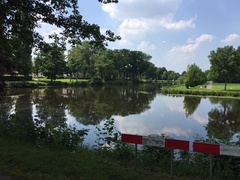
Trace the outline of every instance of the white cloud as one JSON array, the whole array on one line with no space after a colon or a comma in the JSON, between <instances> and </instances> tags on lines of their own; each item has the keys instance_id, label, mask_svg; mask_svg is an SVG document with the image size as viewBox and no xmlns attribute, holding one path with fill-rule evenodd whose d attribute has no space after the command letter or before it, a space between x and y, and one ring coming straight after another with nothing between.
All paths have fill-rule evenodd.
<instances>
[{"instance_id":1,"label":"white cloud","mask_svg":"<svg viewBox=\"0 0 240 180\"><path fill-rule=\"evenodd\" d=\"M152 50L156 49L156 45L150 43L145 41L143 41L138 45L137 49L141 51L145 51Z\"/></svg>"},{"instance_id":2,"label":"white cloud","mask_svg":"<svg viewBox=\"0 0 240 180\"><path fill-rule=\"evenodd\" d=\"M212 35L207 34L203 34L194 41L190 39L188 39L189 44L180 46L174 47L170 50L170 53L178 52L185 53L194 52L201 44L201 43L206 41L211 42L214 38L214 36Z\"/></svg>"},{"instance_id":3,"label":"white cloud","mask_svg":"<svg viewBox=\"0 0 240 180\"><path fill-rule=\"evenodd\" d=\"M225 39L221 40L221 42L226 43L231 43L240 42L240 35L236 34L232 34L228 35Z\"/></svg>"},{"instance_id":4,"label":"white cloud","mask_svg":"<svg viewBox=\"0 0 240 180\"><path fill-rule=\"evenodd\" d=\"M189 39L187 40L188 44L179 46L175 46L170 50L168 52L165 57L164 56L165 61L171 62L171 68L175 69L180 68L185 69L188 64L193 60L195 55L194 54L203 42L211 42L214 38L214 36L212 35L206 34L202 34L202 35L195 39L196 40Z\"/></svg>"},{"instance_id":5,"label":"white cloud","mask_svg":"<svg viewBox=\"0 0 240 180\"><path fill-rule=\"evenodd\" d=\"M201 117L199 114L194 113L193 118L195 120L200 124L207 124L208 123L208 119L206 118Z\"/></svg>"},{"instance_id":6,"label":"white cloud","mask_svg":"<svg viewBox=\"0 0 240 180\"><path fill-rule=\"evenodd\" d=\"M47 24L47 23L42 22L40 23L39 23L41 28L36 30L38 31L36 32L38 32L43 36L44 40L48 43L52 43L53 41L53 39L50 39L49 36L50 35L55 33L59 35L62 31L62 29L52 25Z\"/></svg>"},{"instance_id":7,"label":"white cloud","mask_svg":"<svg viewBox=\"0 0 240 180\"><path fill-rule=\"evenodd\" d=\"M177 22L173 22L173 20L170 20L170 21L163 24L163 28L164 27L168 29L172 29L179 30L187 28L193 28L193 29L195 28L195 24L194 21L196 20L196 16L195 18L191 18L190 20L181 20Z\"/></svg>"},{"instance_id":8,"label":"white cloud","mask_svg":"<svg viewBox=\"0 0 240 180\"><path fill-rule=\"evenodd\" d=\"M185 20L181 20L177 21L173 18L178 8L181 3L181 0L152 0L151 2L147 2L144 0L122 0L117 4L103 4L102 9L106 12L114 19L120 20L121 24L118 29L120 35L125 42L120 42L121 45L131 44L132 41L145 38L147 34L161 31L163 29L167 29L180 30L188 28L195 28L195 23L196 17Z\"/></svg>"},{"instance_id":9,"label":"white cloud","mask_svg":"<svg viewBox=\"0 0 240 180\"><path fill-rule=\"evenodd\" d=\"M191 129L185 130L178 127L166 127L161 130L161 134L173 135L180 136L184 136L188 137L189 135L189 133L190 135L192 131Z\"/></svg>"},{"instance_id":10,"label":"white cloud","mask_svg":"<svg viewBox=\"0 0 240 180\"><path fill-rule=\"evenodd\" d=\"M164 17L169 14L174 14L178 8L179 4L181 4L181 0L151 0L151 2L147 2L146 0L122 0L117 4L103 4L102 8L104 11L109 13L111 17L115 19L122 20L130 18L150 18L148 19L155 17Z\"/></svg>"}]
</instances>

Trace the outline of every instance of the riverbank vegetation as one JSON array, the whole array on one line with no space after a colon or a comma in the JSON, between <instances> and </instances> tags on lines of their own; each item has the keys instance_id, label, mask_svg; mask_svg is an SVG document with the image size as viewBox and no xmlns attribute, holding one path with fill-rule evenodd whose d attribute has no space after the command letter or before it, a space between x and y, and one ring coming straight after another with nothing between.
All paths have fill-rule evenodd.
<instances>
[{"instance_id":1,"label":"riverbank vegetation","mask_svg":"<svg viewBox=\"0 0 240 180\"><path fill-rule=\"evenodd\" d=\"M1 174L15 179L106 179L205 179L209 177L209 156L201 153L192 153L181 151L175 151L176 157L174 163L174 177L171 177L170 172L171 167L170 160L171 153L169 149L145 146L138 152L138 162L136 168L134 157L134 146L129 144L122 144L120 138L120 134L114 127L114 119L106 119L103 127L97 127L96 130L98 137L97 141L99 146L91 147L86 147L82 142L88 130L77 130L73 127L67 127L63 124L58 125L48 122L45 125L38 121L34 124L30 122L21 120L15 116L11 116L11 121L1 121L0 126L0 144L1 142L0 156L1 160L0 165L0 170ZM238 167L239 158L224 156L214 156L214 179L222 179L226 178L235 179L239 176L239 165ZM239 140L234 144L239 146ZM106 148L101 148L104 143ZM114 142L115 148L111 148ZM198 141L209 141L199 139Z\"/></svg>"},{"instance_id":2,"label":"riverbank vegetation","mask_svg":"<svg viewBox=\"0 0 240 180\"><path fill-rule=\"evenodd\" d=\"M228 88L225 90L224 91L225 85L224 83L217 83L209 82L207 83L193 87L187 88L183 85L177 85L170 87L165 87L162 89L162 93L165 94L176 94L191 95L210 96L219 96L236 97L240 97L240 84L238 83L230 83L228 84Z\"/></svg>"}]
</instances>

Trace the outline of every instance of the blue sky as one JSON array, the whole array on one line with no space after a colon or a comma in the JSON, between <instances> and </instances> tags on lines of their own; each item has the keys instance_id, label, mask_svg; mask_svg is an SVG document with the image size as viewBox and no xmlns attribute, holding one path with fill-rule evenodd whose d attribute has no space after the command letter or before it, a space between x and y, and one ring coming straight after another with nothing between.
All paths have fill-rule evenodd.
<instances>
[{"instance_id":1,"label":"blue sky","mask_svg":"<svg viewBox=\"0 0 240 180\"><path fill-rule=\"evenodd\" d=\"M223 47L229 45L236 47L240 46L240 0L153 0L149 1L145 0L121 0L116 4L102 4L95 0L78 0L79 4L79 10L84 19L91 23L95 23L100 26L102 32L109 29L122 37L122 40L113 43L109 43L108 49L122 49L139 50L152 56L151 62L158 67L165 67L169 70L181 73L187 69L187 65L195 63L204 71L210 68L208 56L211 50L215 50L219 47ZM50 32L57 32L61 30L54 27L48 27L43 24L41 32L45 35Z\"/></svg>"}]
</instances>

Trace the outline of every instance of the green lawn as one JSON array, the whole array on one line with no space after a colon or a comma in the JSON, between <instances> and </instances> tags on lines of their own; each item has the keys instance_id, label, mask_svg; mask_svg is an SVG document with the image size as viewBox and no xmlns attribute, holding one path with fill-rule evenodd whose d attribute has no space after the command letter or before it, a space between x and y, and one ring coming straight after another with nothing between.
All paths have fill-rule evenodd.
<instances>
[{"instance_id":1,"label":"green lawn","mask_svg":"<svg viewBox=\"0 0 240 180\"><path fill-rule=\"evenodd\" d=\"M82 148L73 152L66 150L49 150L45 148L39 148L30 144L7 140L0 137L0 142L1 146L0 151L0 175L13 178L13 179L36 180L48 179L55 180L81 179L86 180L103 179L110 180L127 179L132 180L157 179L187 179L177 176L171 178L170 171L170 166L169 168L169 172L162 172L158 167L150 169L145 169L141 168L135 169L133 160L124 161L123 159L116 159L115 155L110 152L92 151ZM192 179L190 175L188 179Z\"/></svg>"},{"instance_id":2,"label":"green lawn","mask_svg":"<svg viewBox=\"0 0 240 180\"><path fill-rule=\"evenodd\" d=\"M240 91L240 84L238 83L231 83L227 84L227 91ZM224 89L225 84L223 83L213 83L213 85L212 90L219 91L223 91Z\"/></svg>"},{"instance_id":3,"label":"green lawn","mask_svg":"<svg viewBox=\"0 0 240 180\"><path fill-rule=\"evenodd\" d=\"M180 94L191 95L210 96L222 96L229 97L240 98L240 83L231 83L227 84L227 90L224 90L225 84L223 83L214 83L208 82L208 83L201 85L195 86L197 87L192 87L188 89L183 85L176 85L172 87L164 88L163 87L162 93L167 94ZM211 88L206 88L208 84L212 84Z\"/></svg>"},{"instance_id":4,"label":"green lawn","mask_svg":"<svg viewBox=\"0 0 240 180\"><path fill-rule=\"evenodd\" d=\"M204 83L206 84L195 86L197 87L192 87L188 89L183 85L177 85L173 87L174 89L181 90L193 90L193 91L195 90L200 91L198 90L205 91L224 91L225 84L223 83L212 83L212 88L210 89L204 88L209 84L210 84L210 82L208 83ZM231 83L227 84L227 90L225 91L240 91L240 83Z\"/></svg>"}]
</instances>

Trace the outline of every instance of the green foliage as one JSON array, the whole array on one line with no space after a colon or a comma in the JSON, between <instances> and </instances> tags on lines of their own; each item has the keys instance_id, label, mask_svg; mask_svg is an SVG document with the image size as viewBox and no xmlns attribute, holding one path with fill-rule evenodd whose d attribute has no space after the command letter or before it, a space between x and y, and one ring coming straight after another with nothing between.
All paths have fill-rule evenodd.
<instances>
[{"instance_id":1,"label":"green foliage","mask_svg":"<svg viewBox=\"0 0 240 180\"><path fill-rule=\"evenodd\" d=\"M43 121L36 119L32 122L22 119L15 115L11 115L9 119L7 120L0 121L0 132L1 136L7 137L11 137L23 141L30 142L37 145L39 147L47 147L53 149L61 148L64 149L70 149L72 150L77 148L83 141L83 136L87 135L88 129L78 130L75 126L71 127L61 126L62 125L55 126L49 123L44 123Z\"/></svg>"},{"instance_id":2,"label":"green foliage","mask_svg":"<svg viewBox=\"0 0 240 180\"><path fill-rule=\"evenodd\" d=\"M41 51L45 43L43 39L34 29L41 27L40 26L39 22L54 25L62 30L58 38L65 42L72 44L79 44L83 39L87 39L97 46L102 46L107 45L107 41L114 41L120 39L120 36L115 36L113 32L109 30L106 31L105 35L101 34L99 25L91 24L84 20L78 9L78 0L73 0L55 1L49 0L40 1L38 0L31 0L5 1L0 1L1 13L0 30L1 34L0 39L0 68L1 66L0 77L2 77L6 72L11 74L15 71L28 76L31 71L31 54L33 46L34 47ZM47 72L45 72L49 78L54 79L54 74ZM4 86L4 80L0 78L1 81L0 86L1 90ZM46 63L48 67L55 66L50 63ZM34 67L36 73L38 71L38 67ZM52 38L56 35L48 35ZM55 53L54 57L57 57ZM108 1L109 3L113 1Z\"/></svg>"},{"instance_id":3,"label":"green foliage","mask_svg":"<svg viewBox=\"0 0 240 180\"><path fill-rule=\"evenodd\" d=\"M121 142L121 133L118 131L117 130L115 126L115 122L113 118L109 118L104 121L103 127L100 127L100 125L96 126L96 132L97 138L96 143L97 141L97 146L98 150L106 151L110 151L114 153L114 158L118 159L122 161L133 161L134 157L134 150L133 145L126 143L126 144Z\"/></svg>"},{"instance_id":4,"label":"green foliage","mask_svg":"<svg viewBox=\"0 0 240 180\"><path fill-rule=\"evenodd\" d=\"M64 54L65 46L64 42L59 42L57 38L56 38L54 43L50 44L45 44L44 47L40 51L35 59L35 66L37 66L42 74L48 78L52 80L51 81L56 79L57 77L57 75L62 75L65 69L66 65L65 58Z\"/></svg>"},{"instance_id":5,"label":"green foliage","mask_svg":"<svg viewBox=\"0 0 240 180\"><path fill-rule=\"evenodd\" d=\"M96 76L94 77L90 80L90 84L93 85L103 85L104 83L104 81L100 78L102 77Z\"/></svg>"},{"instance_id":6,"label":"green foliage","mask_svg":"<svg viewBox=\"0 0 240 180\"><path fill-rule=\"evenodd\" d=\"M20 75L16 76L5 76L3 77L5 81L31 81L32 80L32 76L25 76Z\"/></svg>"},{"instance_id":7,"label":"green foliage","mask_svg":"<svg viewBox=\"0 0 240 180\"><path fill-rule=\"evenodd\" d=\"M114 124L114 119L112 118L108 118L110 119L106 119L104 123L102 129L100 126L96 126L96 130L97 130L96 134L98 138L97 141L99 147L100 147L106 143L109 145L111 145L111 143L115 143L119 142L120 137L120 132L117 131Z\"/></svg>"},{"instance_id":8,"label":"green foliage","mask_svg":"<svg viewBox=\"0 0 240 180\"><path fill-rule=\"evenodd\" d=\"M239 59L240 55L240 48L239 46L237 50L232 46L226 46L222 48L217 48L216 52L215 50L211 51L209 56L211 66L210 69L210 77L214 80L218 82L224 82L225 84L224 90L226 90L227 83L230 82L239 81L239 77L240 63Z\"/></svg>"},{"instance_id":9,"label":"green foliage","mask_svg":"<svg viewBox=\"0 0 240 180\"><path fill-rule=\"evenodd\" d=\"M149 146L144 146L141 152L140 153L141 158L140 163L141 163L143 167L148 168L153 168L160 165L162 170L166 170L170 168L170 164L171 150L166 148L162 148Z\"/></svg>"},{"instance_id":10,"label":"green foliage","mask_svg":"<svg viewBox=\"0 0 240 180\"><path fill-rule=\"evenodd\" d=\"M36 84L25 81L11 81L6 83L8 88L31 88L36 87L42 84Z\"/></svg>"},{"instance_id":11,"label":"green foliage","mask_svg":"<svg viewBox=\"0 0 240 180\"><path fill-rule=\"evenodd\" d=\"M38 135L35 140L37 145L41 147L42 146L46 146L52 148L65 148L73 150L80 146L83 141L83 137L87 134L88 130L87 129L79 130L74 126L70 127L62 126L57 126L57 127L53 125L48 123L46 124L42 122L39 120L35 119L35 130Z\"/></svg>"},{"instance_id":12,"label":"green foliage","mask_svg":"<svg viewBox=\"0 0 240 180\"><path fill-rule=\"evenodd\" d=\"M186 75L185 73L184 80L185 86L186 88L198 86L197 85L203 84L207 81L207 77L206 76L202 71L196 64L191 64L193 65L188 65Z\"/></svg>"}]
</instances>

